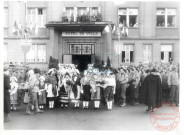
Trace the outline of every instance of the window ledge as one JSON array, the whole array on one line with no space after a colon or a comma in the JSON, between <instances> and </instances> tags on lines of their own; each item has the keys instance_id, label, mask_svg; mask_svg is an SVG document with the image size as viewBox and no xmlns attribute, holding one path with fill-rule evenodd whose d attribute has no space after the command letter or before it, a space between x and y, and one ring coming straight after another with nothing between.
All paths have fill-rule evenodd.
<instances>
[{"instance_id":1,"label":"window ledge","mask_svg":"<svg viewBox=\"0 0 184 135\"><path fill-rule=\"evenodd\" d=\"M47 27L44 26L38 26L38 28L43 29Z\"/></svg>"},{"instance_id":2,"label":"window ledge","mask_svg":"<svg viewBox=\"0 0 184 135\"><path fill-rule=\"evenodd\" d=\"M30 37L30 39L49 39L49 37L47 36L39 36L35 37ZM13 36L15 37L11 36L5 36L4 39L22 39L22 37L21 37Z\"/></svg>"},{"instance_id":3,"label":"window ledge","mask_svg":"<svg viewBox=\"0 0 184 135\"><path fill-rule=\"evenodd\" d=\"M178 27L156 27L156 29L178 29Z\"/></svg>"},{"instance_id":4,"label":"window ledge","mask_svg":"<svg viewBox=\"0 0 184 135\"><path fill-rule=\"evenodd\" d=\"M139 27L128 27L128 29L139 29Z\"/></svg>"},{"instance_id":5,"label":"window ledge","mask_svg":"<svg viewBox=\"0 0 184 135\"><path fill-rule=\"evenodd\" d=\"M25 63L32 64L49 64L46 62L27 62Z\"/></svg>"}]
</instances>

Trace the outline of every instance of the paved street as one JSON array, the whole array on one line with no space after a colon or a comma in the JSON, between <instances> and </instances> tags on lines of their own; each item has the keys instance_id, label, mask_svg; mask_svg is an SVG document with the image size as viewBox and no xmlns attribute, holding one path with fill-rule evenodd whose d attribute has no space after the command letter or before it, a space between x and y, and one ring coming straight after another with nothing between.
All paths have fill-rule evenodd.
<instances>
[{"instance_id":1,"label":"paved street","mask_svg":"<svg viewBox=\"0 0 184 135\"><path fill-rule=\"evenodd\" d=\"M146 106L142 105L134 106L128 105L124 108L120 107L114 105L113 110L109 111L106 110L105 106L102 105L102 108L99 110L93 110L91 105L90 109L86 110L80 109L75 109L71 107L67 109L61 109L57 108L52 110L46 109L44 113L40 114L30 115L25 115L25 106L21 107L18 112L12 112L11 115L11 122L5 123L4 125L4 129L7 130L143 130L147 131L152 130L156 131L155 130L150 121L150 113L146 112Z\"/></svg>"}]
</instances>

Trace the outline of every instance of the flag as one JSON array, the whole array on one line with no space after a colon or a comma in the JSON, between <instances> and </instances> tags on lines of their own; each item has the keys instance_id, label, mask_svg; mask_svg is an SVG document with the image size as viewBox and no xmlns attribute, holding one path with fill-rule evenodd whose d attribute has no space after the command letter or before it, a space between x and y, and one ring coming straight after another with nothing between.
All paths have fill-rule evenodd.
<instances>
[{"instance_id":1,"label":"flag","mask_svg":"<svg viewBox=\"0 0 184 135\"><path fill-rule=\"evenodd\" d=\"M31 22L29 29L30 27L30 31L33 31L33 26Z\"/></svg>"},{"instance_id":2,"label":"flag","mask_svg":"<svg viewBox=\"0 0 184 135\"><path fill-rule=\"evenodd\" d=\"M28 25L26 24L24 29L24 33L27 34L30 32L30 29Z\"/></svg>"},{"instance_id":3,"label":"flag","mask_svg":"<svg viewBox=\"0 0 184 135\"><path fill-rule=\"evenodd\" d=\"M127 27L123 27L121 31L121 32L124 36L125 37L129 36L128 35L128 28Z\"/></svg>"},{"instance_id":4,"label":"flag","mask_svg":"<svg viewBox=\"0 0 184 135\"><path fill-rule=\"evenodd\" d=\"M113 33L117 32L116 31L116 26L114 25L112 32Z\"/></svg>"},{"instance_id":5,"label":"flag","mask_svg":"<svg viewBox=\"0 0 184 135\"><path fill-rule=\"evenodd\" d=\"M108 24L104 29L104 33L108 33L110 30Z\"/></svg>"},{"instance_id":6,"label":"flag","mask_svg":"<svg viewBox=\"0 0 184 135\"><path fill-rule=\"evenodd\" d=\"M14 35L18 35L18 26L15 20L12 32Z\"/></svg>"},{"instance_id":7,"label":"flag","mask_svg":"<svg viewBox=\"0 0 184 135\"><path fill-rule=\"evenodd\" d=\"M120 28L117 28L116 35L117 33L117 37L120 41L121 35L121 33Z\"/></svg>"},{"instance_id":8,"label":"flag","mask_svg":"<svg viewBox=\"0 0 184 135\"><path fill-rule=\"evenodd\" d=\"M126 27L125 34L126 38L128 35L128 28Z\"/></svg>"},{"instance_id":9,"label":"flag","mask_svg":"<svg viewBox=\"0 0 184 135\"><path fill-rule=\"evenodd\" d=\"M33 28L32 29L32 33L36 35L38 34L38 28L36 24L35 24Z\"/></svg>"},{"instance_id":10,"label":"flag","mask_svg":"<svg viewBox=\"0 0 184 135\"><path fill-rule=\"evenodd\" d=\"M18 35L19 33L22 37L23 34L22 29L23 29L21 23L19 23L18 26Z\"/></svg>"}]
</instances>

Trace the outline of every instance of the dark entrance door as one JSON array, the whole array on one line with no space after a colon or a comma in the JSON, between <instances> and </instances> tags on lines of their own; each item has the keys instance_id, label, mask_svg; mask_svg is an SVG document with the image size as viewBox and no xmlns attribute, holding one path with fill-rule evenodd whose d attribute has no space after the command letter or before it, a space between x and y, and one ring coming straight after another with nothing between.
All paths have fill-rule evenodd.
<instances>
[{"instance_id":1,"label":"dark entrance door","mask_svg":"<svg viewBox=\"0 0 184 135\"><path fill-rule=\"evenodd\" d=\"M83 71L87 69L87 66L90 62L91 64L91 55L72 55L72 63L76 65L78 66L76 67L80 70L78 71Z\"/></svg>"}]
</instances>

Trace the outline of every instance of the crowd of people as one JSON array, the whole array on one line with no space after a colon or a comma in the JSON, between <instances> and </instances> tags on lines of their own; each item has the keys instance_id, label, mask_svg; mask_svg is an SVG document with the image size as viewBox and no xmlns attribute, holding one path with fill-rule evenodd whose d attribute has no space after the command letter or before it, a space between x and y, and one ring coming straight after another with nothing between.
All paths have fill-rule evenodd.
<instances>
[{"instance_id":1,"label":"crowd of people","mask_svg":"<svg viewBox=\"0 0 184 135\"><path fill-rule=\"evenodd\" d=\"M59 64L59 69L53 68L44 71L37 68L30 68L22 66L19 68L15 68L15 66L10 65L9 67L5 66L4 69L4 103L5 121L8 121L8 114L12 111L16 111L19 106L26 103L26 114L31 115L37 113L43 113L46 108L52 109L53 108L67 108L72 105L75 108L80 108L89 109L89 104L93 104L95 110L99 110L102 105L107 105L107 110L111 110L114 102L121 107L126 107L128 102L131 105L137 105L142 103L148 106L147 111L154 111L155 106L163 101L166 101L173 105L179 106L179 65L164 64L146 65L140 64L137 66L132 65L128 66L122 66L117 69L105 66L97 66L94 64L89 64L87 68L84 72L80 72L74 64Z\"/></svg>"}]
</instances>

